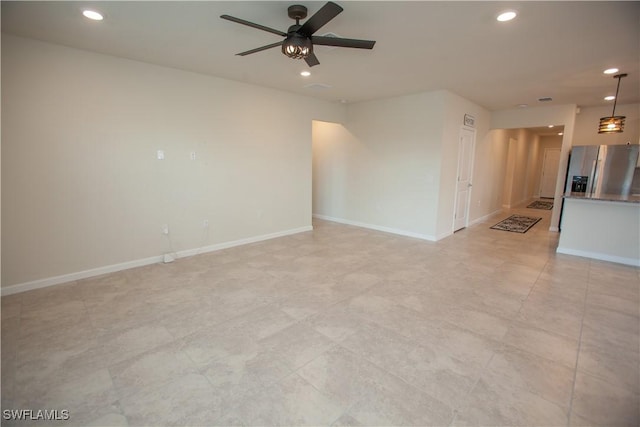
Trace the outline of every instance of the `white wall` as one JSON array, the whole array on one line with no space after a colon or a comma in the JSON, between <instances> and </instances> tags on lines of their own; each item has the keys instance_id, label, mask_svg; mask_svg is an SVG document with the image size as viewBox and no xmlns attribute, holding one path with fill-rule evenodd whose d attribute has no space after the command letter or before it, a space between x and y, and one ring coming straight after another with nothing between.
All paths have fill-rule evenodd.
<instances>
[{"instance_id":1,"label":"white wall","mask_svg":"<svg viewBox=\"0 0 640 427\"><path fill-rule=\"evenodd\" d=\"M4 233L2 237L2 287L158 256L164 252L182 250L311 227L311 136L313 119L343 121L343 106L263 88L11 36L2 35L2 217ZM160 231L163 224L169 224L172 248ZM166 160L156 160L156 150L165 150ZM211 222L208 231L202 227L205 218ZM190 160L191 151L196 151L196 160Z\"/></svg>"}]
</instances>

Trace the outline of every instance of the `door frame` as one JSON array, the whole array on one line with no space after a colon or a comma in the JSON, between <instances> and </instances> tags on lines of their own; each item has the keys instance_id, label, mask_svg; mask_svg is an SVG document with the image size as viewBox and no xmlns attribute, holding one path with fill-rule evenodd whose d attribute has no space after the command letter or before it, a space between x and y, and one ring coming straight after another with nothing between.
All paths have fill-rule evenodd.
<instances>
[{"instance_id":1,"label":"door frame","mask_svg":"<svg viewBox=\"0 0 640 427\"><path fill-rule=\"evenodd\" d=\"M473 128L466 126L461 126L459 131L458 152L456 175L456 181L454 199L454 205L452 227L452 232L455 232L469 226L469 215L471 203L471 197L473 190L473 176L475 160L476 130ZM462 153L461 146L462 136L463 132L469 132L472 140L471 145L471 153L469 165L469 183L472 184L468 186L469 191L467 195L464 226L456 230L456 214L458 206L458 186L460 173L461 157Z\"/></svg>"}]
</instances>

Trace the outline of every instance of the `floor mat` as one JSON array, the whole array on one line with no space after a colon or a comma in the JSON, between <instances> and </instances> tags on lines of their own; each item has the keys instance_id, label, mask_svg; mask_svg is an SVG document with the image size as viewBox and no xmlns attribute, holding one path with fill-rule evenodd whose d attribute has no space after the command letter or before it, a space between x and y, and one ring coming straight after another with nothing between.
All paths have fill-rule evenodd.
<instances>
[{"instance_id":1,"label":"floor mat","mask_svg":"<svg viewBox=\"0 0 640 427\"><path fill-rule=\"evenodd\" d=\"M525 233L539 221L543 218L530 217L519 215L514 214L489 228L506 231L521 233Z\"/></svg>"},{"instance_id":2,"label":"floor mat","mask_svg":"<svg viewBox=\"0 0 640 427\"><path fill-rule=\"evenodd\" d=\"M535 201L526 206L528 207L526 208L538 209L551 210L553 207L553 202L543 201Z\"/></svg>"}]
</instances>

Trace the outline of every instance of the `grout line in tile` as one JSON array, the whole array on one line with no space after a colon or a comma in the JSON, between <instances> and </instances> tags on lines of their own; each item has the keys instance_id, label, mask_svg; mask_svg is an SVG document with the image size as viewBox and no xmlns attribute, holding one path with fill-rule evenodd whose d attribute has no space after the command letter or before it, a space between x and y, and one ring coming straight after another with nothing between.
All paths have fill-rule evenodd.
<instances>
[{"instance_id":1,"label":"grout line in tile","mask_svg":"<svg viewBox=\"0 0 640 427\"><path fill-rule=\"evenodd\" d=\"M571 426L571 418L573 414L573 402L574 398L576 381L578 370L578 365L580 356L582 341L582 336L584 324L584 318L586 313L586 309L588 293L589 286L591 274L591 262L589 262L589 271L587 279L587 285L585 288L583 303L583 310L581 322L580 327L580 331L574 369L572 387L570 397L568 413L567 420L567 427Z\"/></svg>"}]
</instances>

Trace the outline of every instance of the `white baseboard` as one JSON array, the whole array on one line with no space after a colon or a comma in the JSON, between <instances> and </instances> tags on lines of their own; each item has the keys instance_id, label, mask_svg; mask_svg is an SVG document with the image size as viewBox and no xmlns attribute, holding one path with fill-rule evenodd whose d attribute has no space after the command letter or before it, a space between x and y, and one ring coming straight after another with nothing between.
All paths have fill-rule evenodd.
<instances>
[{"instance_id":1,"label":"white baseboard","mask_svg":"<svg viewBox=\"0 0 640 427\"><path fill-rule=\"evenodd\" d=\"M593 252L587 251L577 250L569 248L558 247L556 251L558 253L588 258L611 262L639 267L640 267L640 259L636 259L616 256L612 255Z\"/></svg>"},{"instance_id":2,"label":"white baseboard","mask_svg":"<svg viewBox=\"0 0 640 427\"><path fill-rule=\"evenodd\" d=\"M555 226L550 226L549 229L549 231L554 232L560 232L559 227Z\"/></svg>"},{"instance_id":3,"label":"white baseboard","mask_svg":"<svg viewBox=\"0 0 640 427\"><path fill-rule=\"evenodd\" d=\"M315 218L348 225L370 229L389 233L399 235L416 238L429 241L437 241L438 239L433 236L387 227L370 224L339 218L337 218L319 214L313 214L314 219Z\"/></svg>"},{"instance_id":4,"label":"white baseboard","mask_svg":"<svg viewBox=\"0 0 640 427\"><path fill-rule=\"evenodd\" d=\"M152 257L115 264L77 272L32 281L9 286L1 288L1 295L5 296L74 281L143 266L163 262L164 254ZM285 236L313 230L313 226L305 226L298 228L226 242L203 247L180 251L175 254L177 258L182 258L229 248Z\"/></svg>"}]
</instances>

